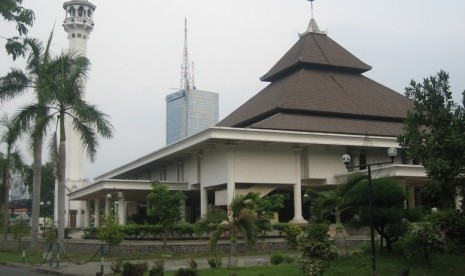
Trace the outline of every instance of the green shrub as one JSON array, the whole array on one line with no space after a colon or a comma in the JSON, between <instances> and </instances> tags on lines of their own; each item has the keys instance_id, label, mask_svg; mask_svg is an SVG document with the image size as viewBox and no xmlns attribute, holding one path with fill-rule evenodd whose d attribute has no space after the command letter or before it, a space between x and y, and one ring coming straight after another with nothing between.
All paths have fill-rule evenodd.
<instances>
[{"instance_id":1,"label":"green shrub","mask_svg":"<svg viewBox=\"0 0 465 276\"><path fill-rule=\"evenodd\" d=\"M182 224L176 225L173 229L179 236L183 237L187 236L191 238L192 238L195 231L194 230L194 226L193 224L189 224L185 223L187 224Z\"/></svg>"},{"instance_id":2,"label":"green shrub","mask_svg":"<svg viewBox=\"0 0 465 276\"><path fill-rule=\"evenodd\" d=\"M175 273L176 276L199 276L198 271L191 268L179 268Z\"/></svg>"},{"instance_id":3,"label":"green shrub","mask_svg":"<svg viewBox=\"0 0 465 276\"><path fill-rule=\"evenodd\" d=\"M113 272L114 273L120 273L122 268L123 262L124 261L120 258L117 258L116 261L111 263L111 269Z\"/></svg>"},{"instance_id":4,"label":"green shrub","mask_svg":"<svg viewBox=\"0 0 465 276\"><path fill-rule=\"evenodd\" d=\"M221 268L222 264L222 260L221 257L214 257L216 258L212 258L208 260L208 264L211 266L209 267L213 269L217 268Z\"/></svg>"},{"instance_id":5,"label":"green shrub","mask_svg":"<svg viewBox=\"0 0 465 276\"><path fill-rule=\"evenodd\" d=\"M444 233L448 247L455 247L462 250L465 250L465 213L461 213L455 209L446 210L435 212L428 216L428 220L435 225L439 226L439 230Z\"/></svg>"},{"instance_id":6,"label":"green shrub","mask_svg":"<svg viewBox=\"0 0 465 276\"><path fill-rule=\"evenodd\" d=\"M305 230L308 235L312 237L312 239L319 241L323 241L328 239L328 235L329 227L327 224L319 223L311 223Z\"/></svg>"},{"instance_id":7,"label":"green shrub","mask_svg":"<svg viewBox=\"0 0 465 276\"><path fill-rule=\"evenodd\" d=\"M288 223L276 223L271 225L272 229L278 231L280 235L284 233L288 226Z\"/></svg>"},{"instance_id":8,"label":"green shrub","mask_svg":"<svg viewBox=\"0 0 465 276\"><path fill-rule=\"evenodd\" d=\"M159 237L157 236L165 234L164 233L164 229L162 225L157 224L155 225L147 225L143 226L146 228L147 233L153 235L155 237Z\"/></svg>"},{"instance_id":9,"label":"green shrub","mask_svg":"<svg viewBox=\"0 0 465 276\"><path fill-rule=\"evenodd\" d=\"M295 262L295 258L290 256L284 256L284 262L288 264L293 263Z\"/></svg>"},{"instance_id":10,"label":"green shrub","mask_svg":"<svg viewBox=\"0 0 465 276\"><path fill-rule=\"evenodd\" d=\"M92 239L97 237L98 235L98 228L94 227L88 227L83 229L83 238L86 239Z\"/></svg>"},{"instance_id":11,"label":"green shrub","mask_svg":"<svg viewBox=\"0 0 465 276\"><path fill-rule=\"evenodd\" d=\"M154 260L154 264L152 267L149 272L149 276L164 276L164 260L160 259L155 261Z\"/></svg>"},{"instance_id":12,"label":"green shrub","mask_svg":"<svg viewBox=\"0 0 465 276\"><path fill-rule=\"evenodd\" d=\"M328 226L324 224L312 224L303 232L297 237L298 248L301 253L298 263L299 269L306 275L322 275L329 265L329 260L336 258L338 254L335 246L328 239L326 235L328 228Z\"/></svg>"},{"instance_id":13,"label":"green shrub","mask_svg":"<svg viewBox=\"0 0 465 276\"><path fill-rule=\"evenodd\" d=\"M198 264L195 260L191 258L189 262L190 269L191 268L195 270L197 270Z\"/></svg>"},{"instance_id":14,"label":"green shrub","mask_svg":"<svg viewBox=\"0 0 465 276\"><path fill-rule=\"evenodd\" d=\"M125 239L137 239L141 237L143 230L143 228L139 225L132 223L130 224L120 226L120 230L122 234L123 234Z\"/></svg>"},{"instance_id":15,"label":"green shrub","mask_svg":"<svg viewBox=\"0 0 465 276\"><path fill-rule=\"evenodd\" d=\"M437 226L429 222L419 222L417 223L411 223L408 227L407 233L403 236L401 240L402 248L404 253L407 258L414 258L423 255L424 261L429 262L430 253L439 252L444 249L444 244L442 240ZM417 254L420 252L422 254Z\"/></svg>"},{"instance_id":16,"label":"green shrub","mask_svg":"<svg viewBox=\"0 0 465 276\"><path fill-rule=\"evenodd\" d=\"M270 259L270 263L274 265L276 265L281 264L284 260L284 259L283 255L278 253L274 253L274 255L273 253Z\"/></svg>"},{"instance_id":17,"label":"green shrub","mask_svg":"<svg viewBox=\"0 0 465 276\"><path fill-rule=\"evenodd\" d=\"M134 263L129 262L125 262L122 266L123 267L122 276L143 276L144 273L148 271L148 266L147 262L139 262L134 264Z\"/></svg>"},{"instance_id":18,"label":"green shrub","mask_svg":"<svg viewBox=\"0 0 465 276\"><path fill-rule=\"evenodd\" d=\"M297 236L301 233L301 229L299 226L292 224L287 224L287 226L284 230L285 236L285 238L288 244L291 248L296 248L297 246Z\"/></svg>"}]
</instances>

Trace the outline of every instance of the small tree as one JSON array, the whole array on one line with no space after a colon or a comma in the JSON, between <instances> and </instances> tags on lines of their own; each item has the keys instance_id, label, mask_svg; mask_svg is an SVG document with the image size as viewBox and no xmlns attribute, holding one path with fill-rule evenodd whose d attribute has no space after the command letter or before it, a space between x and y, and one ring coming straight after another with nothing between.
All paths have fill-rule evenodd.
<instances>
[{"instance_id":1,"label":"small tree","mask_svg":"<svg viewBox=\"0 0 465 276\"><path fill-rule=\"evenodd\" d=\"M267 233L272 230L271 222L274 218L275 213L284 207L283 203L284 199L283 195L279 194L274 194L274 195L262 197L257 200L256 212L257 218L255 222L256 229L260 234L262 238L262 245L265 245L264 241Z\"/></svg>"},{"instance_id":2,"label":"small tree","mask_svg":"<svg viewBox=\"0 0 465 276\"><path fill-rule=\"evenodd\" d=\"M306 275L322 275L329 265L329 261L333 259L338 255L336 247L330 242L327 235L329 228L326 224L313 223L309 227L298 236L298 248L301 252L301 256L298 261L298 265L301 271Z\"/></svg>"},{"instance_id":3,"label":"small tree","mask_svg":"<svg viewBox=\"0 0 465 276\"><path fill-rule=\"evenodd\" d=\"M418 83L412 80L409 87L405 89L406 96L413 100L414 108L408 112L403 132L398 138L400 145L406 148L408 156L422 163L431 181L422 194L428 199L422 202L433 207L440 207L444 209L454 207L456 192L461 192L462 196L465 195L465 160L464 156L465 148L465 92L464 90L461 104L454 103L450 89L448 73L442 70L435 76L431 76ZM462 204L462 209L465 210L465 204Z\"/></svg>"},{"instance_id":4,"label":"small tree","mask_svg":"<svg viewBox=\"0 0 465 276\"><path fill-rule=\"evenodd\" d=\"M29 226L27 222L22 219L20 221L11 226L11 232L13 233L13 237L14 239L19 241L19 252L21 249L22 237L23 237L29 234L30 232Z\"/></svg>"},{"instance_id":5,"label":"small tree","mask_svg":"<svg viewBox=\"0 0 465 276\"><path fill-rule=\"evenodd\" d=\"M422 254L424 259L428 264L430 260L430 255L434 252L442 251L444 248L444 243L441 238L438 227L430 222L418 222L416 223L412 223L408 226L408 230L402 239L402 245L405 254L407 258L412 258L418 255L419 250Z\"/></svg>"},{"instance_id":6,"label":"small tree","mask_svg":"<svg viewBox=\"0 0 465 276\"><path fill-rule=\"evenodd\" d=\"M386 243L386 248L391 251L392 245L406 229L406 225L403 221L404 215L405 214L404 209L405 191L395 179L385 177L372 180L373 187L372 194L373 221L374 227L379 235L381 236L380 243L380 247L384 249L384 240ZM370 220L370 212L368 204L368 181L362 181L353 188L350 193L357 199L356 203L361 224L369 224Z\"/></svg>"},{"instance_id":7,"label":"small tree","mask_svg":"<svg viewBox=\"0 0 465 276\"><path fill-rule=\"evenodd\" d=\"M238 234L240 233L241 237L244 238L249 245L255 244L256 240L256 231L254 223L256 218L255 212L256 210L256 205L259 199L259 194L257 193L250 192L245 195L241 195L234 197L231 203L229 214L222 210L214 210L208 213L206 217L202 217L196 224L197 233L203 232L209 229L213 229L210 238L210 246L212 251L216 256L216 246L218 241L222 234L227 233L230 239L230 250L228 264L228 268L231 264L231 255L236 255L236 250Z\"/></svg>"},{"instance_id":8,"label":"small tree","mask_svg":"<svg viewBox=\"0 0 465 276\"><path fill-rule=\"evenodd\" d=\"M114 246L118 245L123 241L124 237L122 233L119 225L115 216L111 215L110 215L104 218L104 220L105 226L104 226L99 229L98 235L99 239L106 242L109 246L109 251L111 251L112 246Z\"/></svg>"},{"instance_id":9,"label":"small tree","mask_svg":"<svg viewBox=\"0 0 465 276\"><path fill-rule=\"evenodd\" d=\"M181 220L181 216L180 201L186 199L186 197L183 193L178 191L174 192L168 190L167 186L155 181L152 185L152 190L147 197L150 203L148 210L148 215L156 218L156 219L163 228L164 230L164 242L162 248L164 249L166 245L167 241L168 235L177 223Z\"/></svg>"},{"instance_id":10,"label":"small tree","mask_svg":"<svg viewBox=\"0 0 465 276\"><path fill-rule=\"evenodd\" d=\"M344 183L337 186L334 190L326 191L321 191L321 192L309 189L305 192L310 202L312 219L317 222L323 222L329 216L334 216L337 228L341 228L342 226L341 214L346 210L353 207L356 199L350 192L353 187L366 178L366 176L359 173L354 173L349 175L347 179Z\"/></svg>"}]
</instances>

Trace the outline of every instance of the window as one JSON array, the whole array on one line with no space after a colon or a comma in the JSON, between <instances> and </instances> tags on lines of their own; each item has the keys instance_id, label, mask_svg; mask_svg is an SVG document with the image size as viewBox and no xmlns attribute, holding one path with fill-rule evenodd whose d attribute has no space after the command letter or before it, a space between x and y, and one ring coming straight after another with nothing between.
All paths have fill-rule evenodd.
<instances>
[{"instance_id":1,"label":"window","mask_svg":"<svg viewBox=\"0 0 465 276\"><path fill-rule=\"evenodd\" d=\"M359 159L359 165L365 165L367 164L367 157L366 153L361 153ZM360 169L360 170L364 170L368 168L365 166L361 166Z\"/></svg>"},{"instance_id":2,"label":"window","mask_svg":"<svg viewBox=\"0 0 465 276\"><path fill-rule=\"evenodd\" d=\"M75 15L75 10L72 6L69 10L69 16L70 16L74 17Z\"/></svg>"},{"instance_id":3,"label":"window","mask_svg":"<svg viewBox=\"0 0 465 276\"><path fill-rule=\"evenodd\" d=\"M84 9L82 6L78 8L78 15L79 17L83 17L84 13Z\"/></svg>"}]
</instances>

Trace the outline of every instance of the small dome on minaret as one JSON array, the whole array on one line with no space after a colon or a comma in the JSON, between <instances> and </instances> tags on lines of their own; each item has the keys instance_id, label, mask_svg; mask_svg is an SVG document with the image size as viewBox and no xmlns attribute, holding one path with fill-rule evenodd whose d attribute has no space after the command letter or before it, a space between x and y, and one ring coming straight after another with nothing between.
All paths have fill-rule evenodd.
<instances>
[{"instance_id":1,"label":"small dome on minaret","mask_svg":"<svg viewBox=\"0 0 465 276\"><path fill-rule=\"evenodd\" d=\"M76 38L81 39L87 39L92 31L94 26L93 18L93 14L96 8L96 6L86 0L72 0L64 3L63 6L66 12L65 19L63 25L64 29L68 34L68 39Z\"/></svg>"}]
</instances>

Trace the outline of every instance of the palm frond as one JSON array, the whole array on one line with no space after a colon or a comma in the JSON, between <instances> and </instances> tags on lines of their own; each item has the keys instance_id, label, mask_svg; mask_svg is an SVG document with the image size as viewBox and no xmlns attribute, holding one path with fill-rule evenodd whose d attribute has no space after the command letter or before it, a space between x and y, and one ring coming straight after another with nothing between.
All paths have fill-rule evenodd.
<instances>
[{"instance_id":1,"label":"palm frond","mask_svg":"<svg viewBox=\"0 0 465 276\"><path fill-rule=\"evenodd\" d=\"M30 79L26 73L21 70L16 69L12 69L6 76L0 78L0 100L9 100L27 91L27 90L32 84Z\"/></svg>"},{"instance_id":2,"label":"palm frond","mask_svg":"<svg viewBox=\"0 0 465 276\"><path fill-rule=\"evenodd\" d=\"M256 243L256 236L255 225L254 223L256 219L256 217L251 213L247 210L248 211L243 211L238 221L236 226L240 233L241 233L241 237L242 237L246 240L249 245L252 245Z\"/></svg>"}]
</instances>

